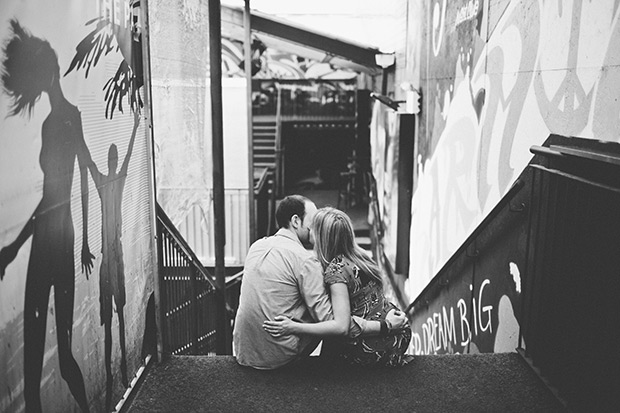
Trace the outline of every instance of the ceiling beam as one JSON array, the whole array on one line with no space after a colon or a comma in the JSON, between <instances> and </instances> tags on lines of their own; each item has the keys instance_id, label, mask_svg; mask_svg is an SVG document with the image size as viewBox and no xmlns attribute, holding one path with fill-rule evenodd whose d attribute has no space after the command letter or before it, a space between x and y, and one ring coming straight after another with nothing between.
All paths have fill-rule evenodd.
<instances>
[{"instance_id":1,"label":"ceiling beam","mask_svg":"<svg viewBox=\"0 0 620 413\"><path fill-rule=\"evenodd\" d=\"M357 66L364 66L368 72L377 72L381 69L375 63L375 55L381 52L378 49L361 45L297 26L293 23L282 20L269 15L251 10L251 31L282 39L285 41L324 53L329 60L333 57L349 61ZM234 38L238 30L243 28L243 11L234 7L222 6L222 21L223 35L225 31ZM227 29L224 29L224 25L233 25Z\"/></svg>"}]
</instances>

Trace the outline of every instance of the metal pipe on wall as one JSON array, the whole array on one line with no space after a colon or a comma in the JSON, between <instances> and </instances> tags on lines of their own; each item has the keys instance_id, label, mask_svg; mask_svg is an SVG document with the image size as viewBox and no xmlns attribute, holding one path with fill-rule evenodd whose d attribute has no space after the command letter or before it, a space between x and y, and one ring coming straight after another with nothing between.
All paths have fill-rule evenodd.
<instances>
[{"instance_id":1,"label":"metal pipe on wall","mask_svg":"<svg viewBox=\"0 0 620 413\"><path fill-rule=\"evenodd\" d=\"M249 208L250 238L250 243L257 239L257 232L255 215L254 186L253 144L253 129L252 106L252 66L251 61L252 57L251 44L251 21L250 0L245 0L244 11L244 55L245 65L244 63L246 82L247 110L248 148L248 162L249 166L248 170L249 178L248 202Z\"/></svg>"},{"instance_id":2,"label":"metal pipe on wall","mask_svg":"<svg viewBox=\"0 0 620 413\"><path fill-rule=\"evenodd\" d=\"M221 66L221 7L220 0L209 0L208 10L209 14L210 80L212 128L213 191L215 258L215 276L218 287L216 293L217 319L216 350L217 354L232 354L232 345L230 337L230 325L226 311L225 268L225 214L224 189L223 127L222 86L221 79L222 75Z\"/></svg>"}]
</instances>

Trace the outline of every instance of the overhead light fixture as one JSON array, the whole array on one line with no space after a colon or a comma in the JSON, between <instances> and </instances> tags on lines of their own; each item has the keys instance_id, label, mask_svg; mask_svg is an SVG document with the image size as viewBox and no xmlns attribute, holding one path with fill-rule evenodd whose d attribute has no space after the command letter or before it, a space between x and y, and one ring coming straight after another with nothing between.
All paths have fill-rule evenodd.
<instances>
[{"instance_id":1,"label":"overhead light fixture","mask_svg":"<svg viewBox=\"0 0 620 413\"><path fill-rule=\"evenodd\" d=\"M384 69L385 69L391 66L395 63L395 53L391 52L392 53L379 53L375 54L375 60L376 64Z\"/></svg>"},{"instance_id":2,"label":"overhead light fixture","mask_svg":"<svg viewBox=\"0 0 620 413\"><path fill-rule=\"evenodd\" d=\"M392 66L395 62L395 55L392 51L391 53L379 53L375 54L375 60L376 64L382 68L382 80L381 95L387 95L387 69Z\"/></svg>"}]
</instances>

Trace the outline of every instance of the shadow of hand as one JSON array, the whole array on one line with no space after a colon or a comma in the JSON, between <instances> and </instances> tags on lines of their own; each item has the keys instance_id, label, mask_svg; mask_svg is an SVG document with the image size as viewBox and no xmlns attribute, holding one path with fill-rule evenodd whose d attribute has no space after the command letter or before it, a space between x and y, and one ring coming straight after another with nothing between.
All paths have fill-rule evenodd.
<instances>
[{"instance_id":1,"label":"shadow of hand","mask_svg":"<svg viewBox=\"0 0 620 413\"><path fill-rule=\"evenodd\" d=\"M82 272L86 274L86 275L87 281L89 277L88 277L92 270L93 266L94 255L90 252L89 248L86 244L82 249L81 257L82 267Z\"/></svg>"},{"instance_id":2,"label":"shadow of hand","mask_svg":"<svg viewBox=\"0 0 620 413\"><path fill-rule=\"evenodd\" d=\"M5 247L0 250L0 280L2 280L5 274L5 270L8 265L14 260L17 254L18 249L10 245Z\"/></svg>"}]
</instances>

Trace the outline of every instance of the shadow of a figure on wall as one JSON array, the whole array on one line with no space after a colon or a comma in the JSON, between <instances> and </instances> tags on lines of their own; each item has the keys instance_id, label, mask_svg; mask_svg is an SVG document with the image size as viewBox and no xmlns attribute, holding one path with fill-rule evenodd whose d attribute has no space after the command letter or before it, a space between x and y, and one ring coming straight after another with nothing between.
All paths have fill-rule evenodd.
<instances>
[{"instance_id":1,"label":"shadow of a figure on wall","mask_svg":"<svg viewBox=\"0 0 620 413\"><path fill-rule=\"evenodd\" d=\"M77 157L80 172L83 227L81 260L83 272L88 276L92 268L94 256L89 252L87 235L88 221L88 192L87 167L91 160L89 151L84 141L80 111L64 97L60 82L60 69L56 53L48 42L29 33L15 19L10 21L11 35L3 49L2 82L4 89L13 100L11 117L25 112L30 115L36 102L44 92L48 95L51 109L42 126L40 155L39 159L43 177L42 197L37 207L13 243L0 250L0 279L4 277L6 267L13 261L24 242L32 235L32 242L26 277L24 312L24 394L26 412L41 412L40 388L46 336L46 326L50 293L53 286L59 363L62 378L66 381L73 396L83 411L89 410L82 373L72 353L72 336L75 284L74 249L74 229L71 212L71 192L75 161Z\"/></svg>"},{"instance_id":2,"label":"shadow of a figure on wall","mask_svg":"<svg viewBox=\"0 0 620 413\"><path fill-rule=\"evenodd\" d=\"M125 336L124 307L126 303L126 296L123 251L121 240L122 234L122 200L130 158L133 150L137 130L140 120L138 110L134 114L134 124L126 155L121 168L117 172L118 158L118 151L116 145L112 144L109 149L108 156L108 175L103 175L93 161L89 166L90 171L101 201L102 227L102 256L99 276L100 296L100 319L105 331L106 404L106 410L111 411L113 381L111 356L112 346L112 326L113 299L119 322L119 337L121 353L121 379L124 386L128 388Z\"/></svg>"}]
</instances>

